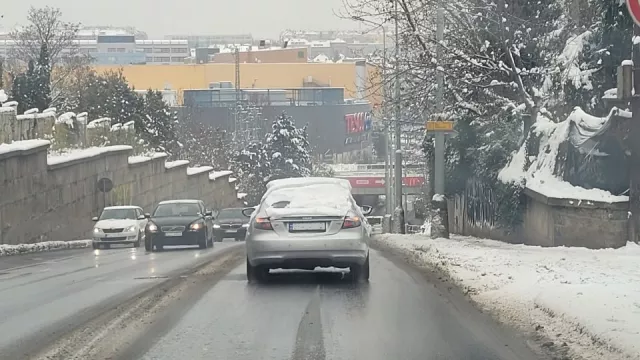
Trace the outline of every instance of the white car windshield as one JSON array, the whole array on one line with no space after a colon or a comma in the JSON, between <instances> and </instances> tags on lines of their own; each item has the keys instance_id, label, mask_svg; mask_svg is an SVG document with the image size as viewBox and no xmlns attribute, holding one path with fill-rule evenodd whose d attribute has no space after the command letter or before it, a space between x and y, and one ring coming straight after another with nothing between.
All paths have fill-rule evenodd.
<instances>
[{"instance_id":1,"label":"white car windshield","mask_svg":"<svg viewBox=\"0 0 640 360\"><path fill-rule=\"evenodd\" d=\"M136 219L136 211L133 209L104 209L99 219L100 220L111 220L132 219Z\"/></svg>"}]
</instances>

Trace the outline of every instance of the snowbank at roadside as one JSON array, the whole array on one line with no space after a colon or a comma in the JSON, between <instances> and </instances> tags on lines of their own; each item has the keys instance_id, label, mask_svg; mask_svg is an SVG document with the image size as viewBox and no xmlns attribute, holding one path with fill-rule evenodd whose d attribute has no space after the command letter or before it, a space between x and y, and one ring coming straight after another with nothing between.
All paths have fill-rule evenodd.
<instances>
[{"instance_id":1,"label":"snowbank at roadside","mask_svg":"<svg viewBox=\"0 0 640 360\"><path fill-rule=\"evenodd\" d=\"M33 253L49 251L73 249L90 247L93 241L89 240L78 240L76 241L52 241L29 244L10 245L0 244L0 257L5 256L17 255L29 253Z\"/></svg>"},{"instance_id":2,"label":"snowbank at roadside","mask_svg":"<svg viewBox=\"0 0 640 360\"><path fill-rule=\"evenodd\" d=\"M554 343L545 345L568 349L571 358L591 360L640 359L640 273L637 268L640 258L640 246L632 242L622 249L591 250L583 248L546 248L509 244L497 241L452 235L452 239L431 239L424 235L380 235L375 240L381 247L407 254L417 265L441 271L470 295L479 306L493 314L498 320L539 336Z\"/></svg>"}]
</instances>

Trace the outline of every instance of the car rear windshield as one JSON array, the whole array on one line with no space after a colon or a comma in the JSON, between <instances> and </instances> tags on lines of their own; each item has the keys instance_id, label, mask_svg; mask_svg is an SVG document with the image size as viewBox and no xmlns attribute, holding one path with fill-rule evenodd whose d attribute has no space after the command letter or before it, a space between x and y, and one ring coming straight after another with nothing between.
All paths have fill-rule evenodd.
<instances>
[{"instance_id":1,"label":"car rear windshield","mask_svg":"<svg viewBox=\"0 0 640 360\"><path fill-rule=\"evenodd\" d=\"M267 196L265 202L268 208L303 208L330 207L340 209L347 209L351 207L350 196L349 192L344 188L335 184L311 184L313 185L302 186L293 188L281 189L276 190Z\"/></svg>"},{"instance_id":2,"label":"car rear windshield","mask_svg":"<svg viewBox=\"0 0 640 360\"><path fill-rule=\"evenodd\" d=\"M191 203L172 203L168 204L160 204L155 210L153 216L156 217L164 217L187 216L198 216L200 213L200 208L197 204Z\"/></svg>"},{"instance_id":3,"label":"car rear windshield","mask_svg":"<svg viewBox=\"0 0 640 360\"><path fill-rule=\"evenodd\" d=\"M220 219L233 219L244 218L244 216L242 213L242 209L222 209L218 214L217 218Z\"/></svg>"},{"instance_id":4,"label":"car rear windshield","mask_svg":"<svg viewBox=\"0 0 640 360\"><path fill-rule=\"evenodd\" d=\"M133 219L137 218L135 209L104 209L99 219L100 220Z\"/></svg>"}]
</instances>

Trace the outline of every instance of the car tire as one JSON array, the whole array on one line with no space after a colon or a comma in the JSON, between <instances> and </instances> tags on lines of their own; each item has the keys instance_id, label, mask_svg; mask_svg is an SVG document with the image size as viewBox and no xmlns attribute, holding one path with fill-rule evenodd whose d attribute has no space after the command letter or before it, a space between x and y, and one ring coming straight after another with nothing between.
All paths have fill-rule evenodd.
<instances>
[{"instance_id":1,"label":"car tire","mask_svg":"<svg viewBox=\"0 0 640 360\"><path fill-rule=\"evenodd\" d=\"M99 249L100 247L99 243L95 242L92 242L92 248L95 249Z\"/></svg>"},{"instance_id":2,"label":"car tire","mask_svg":"<svg viewBox=\"0 0 640 360\"><path fill-rule=\"evenodd\" d=\"M214 242L222 242L223 239L218 236L214 236Z\"/></svg>"},{"instance_id":3,"label":"car tire","mask_svg":"<svg viewBox=\"0 0 640 360\"><path fill-rule=\"evenodd\" d=\"M163 251L163 245L153 245L152 251L157 251L155 252Z\"/></svg>"},{"instance_id":4,"label":"car tire","mask_svg":"<svg viewBox=\"0 0 640 360\"><path fill-rule=\"evenodd\" d=\"M258 283L266 281L269 273L269 269L263 266L252 266L247 258L246 265L247 279L249 283Z\"/></svg>"},{"instance_id":5,"label":"car tire","mask_svg":"<svg viewBox=\"0 0 640 360\"><path fill-rule=\"evenodd\" d=\"M153 251L153 246L151 242L151 239L146 237L145 240L144 245L145 243L145 250L148 251Z\"/></svg>"},{"instance_id":6,"label":"car tire","mask_svg":"<svg viewBox=\"0 0 640 360\"><path fill-rule=\"evenodd\" d=\"M367 256L367 257L364 264L360 265L354 265L350 267L350 270L352 274L352 280L358 282L362 281L363 282L367 282L369 281L370 273L369 256Z\"/></svg>"},{"instance_id":7,"label":"car tire","mask_svg":"<svg viewBox=\"0 0 640 360\"><path fill-rule=\"evenodd\" d=\"M133 248L139 248L141 244L141 235L139 232L137 240L133 243Z\"/></svg>"},{"instance_id":8,"label":"car tire","mask_svg":"<svg viewBox=\"0 0 640 360\"><path fill-rule=\"evenodd\" d=\"M103 244L101 245L103 249L110 249L111 245L110 247L110 244Z\"/></svg>"},{"instance_id":9,"label":"car tire","mask_svg":"<svg viewBox=\"0 0 640 360\"><path fill-rule=\"evenodd\" d=\"M200 249L206 249L208 246L208 237L206 233L205 233L203 237L198 241L198 245Z\"/></svg>"}]
</instances>

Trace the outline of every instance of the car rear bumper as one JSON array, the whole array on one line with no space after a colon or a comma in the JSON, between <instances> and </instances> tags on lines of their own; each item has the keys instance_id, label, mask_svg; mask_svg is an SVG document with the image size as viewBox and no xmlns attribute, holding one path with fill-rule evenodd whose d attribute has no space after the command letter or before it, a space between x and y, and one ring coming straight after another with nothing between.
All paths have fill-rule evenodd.
<instances>
[{"instance_id":1,"label":"car rear bumper","mask_svg":"<svg viewBox=\"0 0 640 360\"><path fill-rule=\"evenodd\" d=\"M326 267L332 266L339 267L348 267L355 264L361 265L365 263L368 253L368 245L360 240L346 239L317 240L313 239L295 240L251 240L247 242L247 254L249 263L253 266L261 265L274 266L285 268L307 268L315 266Z\"/></svg>"},{"instance_id":2,"label":"car rear bumper","mask_svg":"<svg viewBox=\"0 0 640 360\"><path fill-rule=\"evenodd\" d=\"M167 246L197 245L205 237L205 233L202 231L200 232L184 232L182 236L174 236L168 237L161 233L147 233L148 240L154 245Z\"/></svg>"}]
</instances>

